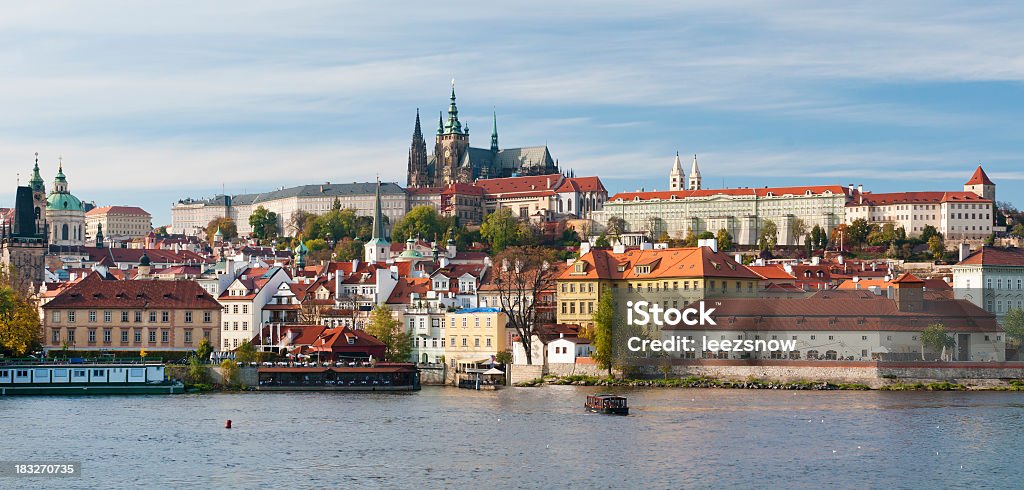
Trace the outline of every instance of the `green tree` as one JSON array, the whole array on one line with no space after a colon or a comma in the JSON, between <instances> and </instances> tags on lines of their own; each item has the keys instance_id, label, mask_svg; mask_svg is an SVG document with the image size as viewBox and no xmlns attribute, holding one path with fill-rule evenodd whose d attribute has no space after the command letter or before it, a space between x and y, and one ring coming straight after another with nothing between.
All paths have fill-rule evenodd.
<instances>
[{"instance_id":1,"label":"green tree","mask_svg":"<svg viewBox=\"0 0 1024 490\"><path fill-rule=\"evenodd\" d=\"M698 238L691 228L687 233L683 239L683 243L685 247L696 247L698 242L697 243Z\"/></svg>"},{"instance_id":2,"label":"green tree","mask_svg":"<svg viewBox=\"0 0 1024 490\"><path fill-rule=\"evenodd\" d=\"M204 337L201 341L197 347L196 352L196 356L200 361L204 363L208 362L213 351L213 349L208 339Z\"/></svg>"},{"instance_id":3,"label":"green tree","mask_svg":"<svg viewBox=\"0 0 1024 490\"><path fill-rule=\"evenodd\" d=\"M213 238L219 228L225 241L231 241L238 237L236 224L230 218L224 217L218 217L220 218L215 218L208 223L205 230L208 243L213 243Z\"/></svg>"},{"instance_id":4,"label":"green tree","mask_svg":"<svg viewBox=\"0 0 1024 490\"><path fill-rule=\"evenodd\" d=\"M931 238L937 236L941 238L941 235L935 227L931 225L925 225L922 229L920 236L921 240L926 243L930 243Z\"/></svg>"},{"instance_id":5,"label":"green tree","mask_svg":"<svg viewBox=\"0 0 1024 490\"><path fill-rule=\"evenodd\" d=\"M258 362L260 359L260 353L250 341L246 340L238 347L235 350L236 361L245 364L253 362Z\"/></svg>"},{"instance_id":6,"label":"green tree","mask_svg":"<svg viewBox=\"0 0 1024 490\"><path fill-rule=\"evenodd\" d=\"M1016 345L1019 347L1024 339L1024 311L1019 308L1011 308L1005 315L1002 322L1005 332L1008 338L1013 339ZM1018 348L1018 360L1020 357L1020 351Z\"/></svg>"},{"instance_id":7,"label":"green tree","mask_svg":"<svg viewBox=\"0 0 1024 490\"><path fill-rule=\"evenodd\" d=\"M622 218L617 216L613 216L608 219L606 231L607 234L613 236L619 236L626 232L626 221Z\"/></svg>"},{"instance_id":8,"label":"green tree","mask_svg":"<svg viewBox=\"0 0 1024 490\"><path fill-rule=\"evenodd\" d=\"M985 237L983 241L983 245L989 247L994 246L995 242L995 235L994 233Z\"/></svg>"},{"instance_id":9,"label":"green tree","mask_svg":"<svg viewBox=\"0 0 1024 490\"><path fill-rule=\"evenodd\" d=\"M154 233L157 235L164 236L168 234L167 231L167 226L162 226L155 228Z\"/></svg>"},{"instance_id":10,"label":"green tree","mask_svg":"<svg viewBox=\"0 0 1024 490\"><path fill-rule=\"evenodd\" d=\"M815 225L811 230L810 235L811 240L811 244L813 248L819 250L823 249L827 246L828 242L828 235L823 228L819 225Z\"/></svg>"},{"instance_id":11,"label":"green tree","mask_svg":"<svg viewBox=\"0 0 1024 490\"><path fill-rule=\"evenodd\" d=\"M936 233L936 234L931 235L927 242L930 252L935 260L941 260L945 253L945 246L944 241L941 235Z\"/></svg>"},{"instance_id":12,"label":"green tree","mask_svg":"<svg viewBox=\"0 0 1024 490\"><path fill-rule=\"evenodd\" d=\"M813 244L814 240L810 234L804 236L804 243L805 253L808 258L813 254L814 247L813 249Z\"/></svg>"},{"instance_id":13,"label":"green tree","mask_svg":"<svg viewBox=\"0 0 1024 490\"><path fill-rule=\"evenodd\" d=\"M943 324L939 323L935 323L927 326L921 333L921 342L923 347L930 348L933 352L937 353L941 352L943 348L952 348L956 346L955 341L951 335L947 334L946 330ZM924 349L922 349L922 360L925 360Z\"/></svg>"},{"instance_id":14,"label":"green tree","mask_svg":"<svg viewBox=\"0 0 1024 490\"><path fill-rule=\"evenodd\" d=\"M421 237L427 239L443 236L448 229L454 225L451 221L440 216L432 206L417 206L411 210L396 224L392 234L392 240L396 242L403 242L410 238Z\"/></svg>"},{"instance_id":15,"label":"green tree","mask_svg":"<svg viewBox=\"0 0 1024 490\"><path fill-rule=\"evenodd\" d=\"M1017 238L1024 238L1024 223L1017 223L1012 229L1010 234Z\"/></svg>"},{"instance_id":16,"label":"green tree","mask_svg":"<svg viewBox=\"0 0 1024 490\"><path fill-rule=\"evenodd\" d=\"M606 235L602 234L596 240L594 244L594 248L610 248L611 245Z\"/></svg>"},{"instance_id":17,"label":"green tree","mask_svg":"<svg viewBox=\"0 0 1024 490\"><path fill-rule=\"evenodd\" d=\"M858 245L863 245L867 239L870 230L870 226L864 218L856 218L846 229L846 234L845 239L850 244Z\"/></svg>"},{"instance_id":18,"label":"green tree","mask_svg":"<svg viewBox=\"0 0 1024 490\"><path fill-rule=\"evenodd\" d=\"M224 359L220 365L222 378L224 386L232 386L237 384L238 371L239 371L238 365L235 361L228 359Z\"/></svg>"},{"instance_id":19,"label":"green tree","mask_svg":"<svg viewBox=\"0 0 1024 490\"><path fill-rule=\"evenodd\" d=\"M278 216L275 212L269 211L262 206L258 206L252 213L249 218L249 223L253 231L252 233L254 237L260 240L270 240L274 238L278 235Z\"/></svg>"},{"instance_id":20,"label":"green tree","mask_svg":"<svg viewBox=\"0 0 1024 490\"><path fill-rule=\"evenodd\" d=\"M510 208L501 208L485 217L480 229L481 237L490 244L492 253L498 253L509 247L527 245L531 234L528 228L515 217Z\"/></svg>"},{"instance_id":21,"label":"green tree","mask_svg":"<svg viewBox=\"0 0 1024 490\"><path fill-rule=\"evenodd\" d=\"M384 343L386 347L383 362L409 362L410 355L412 350L412 336L402 328L402 323L395 318L386 304L376 305L371 314L370 322L364 330L369 334Z\"/></svg>"},{"instance_id":22,"label":"green tree","mask_svg":"<svg viewBox=\"0 0 1024 490\"><path fill-rule=\"evenodd\" d=\"M341 261L350 261L354 259L361 259L364 254L364 243L360 241L347 237L343 237L337 244L334 250L334 260Z\"/></svg>"},{"instance_id":23,"label":"green tree","mask_svg":"<svg viewBox=\"0 0 1024 490\"><path fill-rule=\"evenodd\" d=\"M776 247L778 240L778 234L777 225L771 220L766 219L762 224L758 239L759 249L763 251L766 250L772 250Z\"/></svg>"},{"instance_id":24,"label":"green tree","mask_svg":"<svg viewBox=\"0 0 1024 490\"><path fill-rule=\"evenodd\" d=\"M723 228L718 230L716 238L718 243L719 250L727 251L732 249L734 246L734 239L730 232L727 229Z\"/></svg>"},{"instance_id":25,"label":"green tree","mask_svg":"<svg viewBox=\"0 0 1024 490\"><path fill-rule=\"evenodd\" d=\"M495 357L495 361L503 365L507 365L513 363L513 357L512 352L506 349L497 353Z\"/></svg>"},{"instance_id":26,"label":"green tree","mask_svg":"<svg viewBox=\"0 0 1024 490\"><path fill-rule=\"evenodd\" d=\"M203 384L209 382L209 371L200 359L199 357L194 357L189 360L189 366L186 373L187 381L191 384Z\"/></svg>"},{"instance_id":27,"label":"green tree","mask_svg":"<svg viewBox=\"0 0 1024 490\"><path fill-rule=\"evenodd\" d=\"M601 369L606 369L610 378L611 370L615 360L614 343L613 339L615 315L613 297L610 288L604 285L601 289L597 308L593 314L594 327L592 344L595 350L592 356L594 360Z\"/></svg>"},{"instance_id":28,"label":"green tree","mask_svg":"<svg viewBox=\"0 0 1024 490\"><path fill-rule=\"evenodd\" d=\"M805 221L801 218L797 218L793 220L790 230L790 237L792 243L798 243L803 236L807 234L807 226Z\"/></svg>"},{"instance_id":29,"label":"green tree","mask_svg":"<svg viewBox=\"0 0 1024 490\"><path fill-rule=\"evenodd\" d=\"M13 357L19 357L36 350L40 346L41 330L39 315L34 300L13 287L9 282L0 282L0 350ZM3 274L4 280L9 281L10 275Z\"/></svg>"}]
</instances>

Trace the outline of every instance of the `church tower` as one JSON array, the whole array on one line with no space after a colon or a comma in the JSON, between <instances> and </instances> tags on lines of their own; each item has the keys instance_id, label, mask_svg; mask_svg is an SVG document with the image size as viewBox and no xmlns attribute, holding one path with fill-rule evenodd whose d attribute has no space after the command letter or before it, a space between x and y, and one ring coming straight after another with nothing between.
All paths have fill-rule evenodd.
<instances>
[{"instance_id":1,"label":"church tower","mask_svg":"<svg viewBox=\"0 0 1024 490\"><path fill-rule=\"evenodd\" d=\"M702 189L702 181L700 172L698 166L697 160L697 156L695 153L691 167L689 181L689 190L698 190Z\"/></svg>"},{"instance_id":2,"label":"church tower","mask_svg":"<svg viewBox=\"0 0 1024 490\"><path fill-rule=\"evenodd\" d=\"M35 163L32 176L29 182L32 193L32 199L35 217L37 221L36 225L46 231L46 223L45 214L47 203L47 197L44 182L40 174L38 162L38 151L35 154Z\"/></svg>"},{"instance_id":3,"label":"church tower","mask_svg":"<svg viewBox=\"0 0 1024 490\"><path fill-rule=\"evenodd\" d=\"M686 181L684 172L682 168L679 153L677 152L673 166L670 172L670 176L669 191L676 191L685 190L686 186Z\"/></svg>"},{"instance_id":4,"label":"church tower","mask_svg":"<svg viewBox=\"0 0 1024 490\"><path fill-rule=\"evenodd\" d=\"M456 98L453 79L447 121L439 121L439 127L435 147L435 179L434 186L445 187L451 183L459 181L460 166L469 146L469 139L468 128L464 128L458 117L458 110L456 104Z\"/></svg>"},{"instance_id":5,"label":"church tower","mask_svg":"<svg viewBox=\"0 0 1024 490\"><path fill-rule=\"evenodd\" d=\"M433 184L427 172L427 154L425 142L421 129L419 110L417 108L414 131L408 157L408 176L407 187L411 188L428 187Z\"/></svg>"},{"instance_id":6,"label":"church tower","mask_svg":"<svg viewBox=\"0 0 1024 490\"><path fill-rule=\"evenodd\" d=\"M386 237L380 190L381 185L378 177L374 211L373 226L371 239L364 246L364 258L367 263L373 263L386 261L389 257L390 244Z\"/></svg>"}]
</instances>

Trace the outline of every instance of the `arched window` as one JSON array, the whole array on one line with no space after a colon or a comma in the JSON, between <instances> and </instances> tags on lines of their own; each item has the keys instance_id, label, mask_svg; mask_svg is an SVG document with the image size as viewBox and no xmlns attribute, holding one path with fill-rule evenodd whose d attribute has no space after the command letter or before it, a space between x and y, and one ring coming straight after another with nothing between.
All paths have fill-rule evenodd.
<instances>
[{"instance_id":1,"label":"arched window","mask_svg":"<svg viewBox=\"0 0 1024 490\"><path fill-rule=\"evenodd\" d=\"M806 355L807 360L808 359L817 359L818 357L818 351L814 350L809 350Z\"/></svg>"},{"instance_id":2,"label":"arched window","mask_svg":"<svg viewBox=\"0 0 1024 490\"><path fill-rule=\"evenodd\" d=\"M826 352L825 357L826 360L836 360L837 358L837 352L833 350L830 350Z\"/></svg>"},{"instance_id":3,"label":"arched window","mask_svg":"<svg viewBox=\"0 0 1024 490\"><path fill-rule=\"evenodd\" d=\"M61 239L64 240L68 240L69 238L69 228L67 224L63 224L61 230Z\"/></svg>"}]
</instances>

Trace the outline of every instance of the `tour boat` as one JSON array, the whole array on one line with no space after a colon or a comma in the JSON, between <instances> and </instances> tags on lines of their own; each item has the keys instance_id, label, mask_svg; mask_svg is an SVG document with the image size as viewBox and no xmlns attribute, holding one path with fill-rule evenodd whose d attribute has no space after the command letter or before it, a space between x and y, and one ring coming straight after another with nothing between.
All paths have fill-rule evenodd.
<instances>
[{"instance_id":1,"label":"tour boat","mask_svg":"<svg viewBox=\"0 0 1024 490\"><path fill-rule=\"evenodd\" d=\"M627 404L627 398L609 394L597 394L587 396L585 407L588 412L616 415L628 415L629 411Z\"/></svg>"},{"instance_id":2,"label":"tour boat","mask_svg":"<svg viewBox=\"0 0 1024 490\"><path fill-rule=\"evenodd\" d=\"M132 394L179 394L184 392L183 382L165 379L164 366L158 362L148 362L86 361L79 358L62 361L12 360L0 361L0 395L109 395Z\"/></svg>"},{"instance_id":3,"label":"tour boat","mask_svg":"<svg viewBox=\"0 0 1024 490\"><path fill-rule=\"evenodd\" d=\"M258 381L257 390L264 391L414 391L420 389L419 372L415 365L400 363L379 363L374 366L344 367L333 366L309 367L259 367L258 372Z\"/></svg>"}]
</instances>

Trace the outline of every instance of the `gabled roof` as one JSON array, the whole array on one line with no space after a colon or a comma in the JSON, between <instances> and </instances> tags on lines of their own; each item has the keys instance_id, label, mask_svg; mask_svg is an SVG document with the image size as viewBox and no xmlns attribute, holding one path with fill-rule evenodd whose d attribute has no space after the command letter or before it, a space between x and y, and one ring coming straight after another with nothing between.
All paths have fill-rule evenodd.
<instances>
[{"instance_id":1,"label":"gabled roof","mask_svg":"<svg viewBox=\"0 0 1024 490\"><path fill-rule=\"evenodd\" d=\"M925 191L919 192L873 193L867 192L861 193L862 199L849 202L846 206L853 207L867 205L874 206L900 204L936 204L950 202L990 203L991 201L971 192L957 192Z\"/></svg>"},{"instance_id":2,"label":"gabled roof","mask_svg":"<svg viewBox=\"0 0 1024 490\"><path fill-rule=\"evenodd\" d=\"M997 247L983 246L960 262L956 265L975 265L998 266L1024 266L1024 249L1009 247Z\"/></svg>"},{"instance_id":3,"label":"gabled roof","mask_svg":"<svg viewBox=\"0 0 1024 490\"><path fill-rule=\"evenodd\" d=\"M103 281L97 273L92 273L84 279L65 289L42 308L46 309L59 308L113 308L136 309L220 309L221 305L193 280L151 280Z\"/></svg>"},{"instance_id":4,"label":"gabled roof","mask_svg":"<svg viewBox=\"0 0 1024 490\"><path fill-rule=\"evenodd\" d=\"M971 177L964 185L996 185L989 178L981 166L979 165Z\"/></svg>"},{"instance_id":5,"label":"gabled roof","mask_svg":"<svg viewBox=\"0 0 1024 490\"><path fill-rule=\"evenodd\" d=\"M726 253L713 251L707 247L686 247L654 250L639 250L633 249L617 254L605 249L593 249L578 260L587 264L583 274L576 273L573 265L568 266L558 277L559 280L598 279L648 279L682 277L717 277L761 280L759 276L743 265L738 263ZM650 272L638 273L634 267L638 265L652 265Z\"/></svg>"},{"instance_id":6,"label":"gabled roof","mask_svg":"<svg viewBox=\"0 0 1024 490\"><path fill-rule=\"evenodd\" d=\"M403 277L399 278L386 303L391 304L408 304L412 293L418 294L420 298L425 298L431 287L431 278L415 278Z\"/></svg>"}]
</instances>

